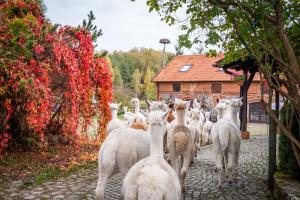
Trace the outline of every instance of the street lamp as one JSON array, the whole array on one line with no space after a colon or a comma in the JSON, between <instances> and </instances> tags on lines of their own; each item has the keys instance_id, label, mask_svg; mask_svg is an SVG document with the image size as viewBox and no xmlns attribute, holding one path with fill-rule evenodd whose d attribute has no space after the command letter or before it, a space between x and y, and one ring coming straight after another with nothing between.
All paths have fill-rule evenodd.
<instances>
[{"instance_id":1,"label":"street lamp","mask_svg":"<svg viewBox=\"0 0 300 200\"><path fill-rule=\"evenodd\" d=\"M165 55L164 57L165 53L165 48L167 43L168 45L170 42L170 40L166 38L163 38L159 40L159 43L163 44L163 54L162 63L162 67L163 67L165 63L164 64L165 58L164 60Z\"/></svg>"}]
</instances>

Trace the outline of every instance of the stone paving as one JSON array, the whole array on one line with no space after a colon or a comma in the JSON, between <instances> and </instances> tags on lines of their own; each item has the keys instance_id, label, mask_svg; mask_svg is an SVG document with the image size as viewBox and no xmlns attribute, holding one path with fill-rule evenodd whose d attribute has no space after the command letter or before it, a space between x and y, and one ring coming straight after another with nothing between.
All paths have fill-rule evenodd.
<instances>
[{"instance_id":1,"label":"stone paving","mask_svg":"<svg viewBox=\"0 0 300 200\"><path fill-rule=\"evenodd\" d=\"M268 199L267 180L267 156L268 144L267 136L258 136L247 141L243 141L241 148L239 167L238 172L235 176L235 180L231 185L226 182L221 190L216 187L217 181L217 175L214 170L215 162L214 154L211 146L205 148L200 150L198 157L188 171L187 180L187 194L182 198L187 200L206 199L228 199L232 200L237 199ZM97 175L97 169L90 169L52 182L48 182L42 185L28 188L22 190L18 189L19 182L13 182L7 190L3 191L0 190L0 199L10 200L11 199L68 199L72 200L81 199L94 199L94 190L96 185ZM110 179L107 186L105 199L110 200L120 199L120 190L122 182L121 176L117 174Z\"/></svg>"}]
</instances>

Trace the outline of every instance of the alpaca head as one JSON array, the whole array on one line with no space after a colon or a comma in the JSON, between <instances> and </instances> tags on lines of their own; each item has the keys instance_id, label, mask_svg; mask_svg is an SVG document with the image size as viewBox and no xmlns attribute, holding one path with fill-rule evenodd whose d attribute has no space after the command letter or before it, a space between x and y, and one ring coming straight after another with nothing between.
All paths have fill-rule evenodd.
<instances>
[{"instance_id":1,"label":"alpaca head","mask_svg":"<svg viewBox=\"0 0 300 200\"><path fill-rule=\"evenodd\" d=\"M199 120L200 118L200 110L198 109L192 109L191 111L192 115L192 119Z\"/></svg>"},{"instance_id":2,"label":"alpaca head","mask_svg":"<svg viewBox=\"0 0 300 200\"><path fill-rule=\"evenodd\" d=\"M128 110L128 107L127 106L123 106L124 113L125 112L129 111Z\"/></svg>"},{"instance_id":3,"label":"alpaca head","mask_svg":"<svg viewBox=\"0 0 300 200\"><path fill-rule=\"evenodd\" d=\"M175 109L178 110L183 109L184 110L188 107L189 101L184 101L179 99L175 99L175 103L174 106L175 104Z\"/></svg>"},{"instance_id":4,"label":"alpaca head","mask_svg":"<svg viewBox=\"0 0 300 200\"><path fill-rule=\"evenodd\" d=\"M150 111L160 110L163 111L167 111L168 109L168 105L163 102L157 101L149 101L147 100L146 102L148 105Z\"/></svg>"},{"instance_id":5,"label":"alpaca head","mask_svg":"<svg viewBox=\"0 0 300 200\"><path fill-rule=\"evenodd\" d=\"M215 106L217 107L215 107L217 111L219 114L224 112L226 109L226 104L221 102L220 102Z\"/></svg>"},{"instance_id":6,"label":"alpaca head","mask_svg":"<svg viewBox=\"0 0 300 200\"><path fill-rule=\"evenodd\" d=\"M173 104L176 104L172 101L170 101L168 105L169 109L172 109L173 110L175 105Z\"/></svg>"},{"instance_id":7,"label":"alpaca head","mask_svg":"<svg viewBox=\"0 0 300 200\"><path fill-rule=\"evenodd\" d=\"M226 109L229 109L231 101L227 99L222 99L218 102L220 103L224 103L226 105Z\"/></svg>"},{"instance_id":8,"label":"alpaca head","mask_svg":"<svg viewBox=\"0 0 300 200\"><path fill-rule=\"evenodd\" d=\"M137 107L139 104L139 99L138 98L135 98L131 99L131 104L133 107Z\"/></svg>"},{"instance_id":9,"label":"alpaca head","mask_svg":"<svg viewBox=\"0 0 300 200\"><path fill-rule=\"evenodd\" d=\"M206 121L209 121L211 114L211 112L208 112L204 111L204 114Z\"/></svg>"},{"instance_id":10,"label":"alpaca head","mask_svg":"<svg viewBox=\"0 0 300 200\"><path fill-rule=\"evenodd\" d=\"M240 108L243 104L242 102L242 98L237 98L235 99L231 99L230 102L230 106L232 111L236 113L239 112Z\"/></svg>"},{"instance_id":11,"label":"alpaca head","mask_svg":"<svg viewBox=\"0 0 300 200\"><path fill-rule=\"evenodd\" d=\"M164 134L166 129L166 120L169 112L155 111L151 111L149 114L148 120L149 124L149 129L152 135L153 134L155 136L159 136Z\"/></svg>"},{"instance_id":12,"label":"alpaca head","mask_svg":"<svg viewBox=\"0 0 300 200\"><path fill-rule=\"evenodd\" d=\"M198 99L194 99L193 102L193 107L196 108L200 109L201 107L201 102L198 102Z\"/></svg>"}]
</instances>

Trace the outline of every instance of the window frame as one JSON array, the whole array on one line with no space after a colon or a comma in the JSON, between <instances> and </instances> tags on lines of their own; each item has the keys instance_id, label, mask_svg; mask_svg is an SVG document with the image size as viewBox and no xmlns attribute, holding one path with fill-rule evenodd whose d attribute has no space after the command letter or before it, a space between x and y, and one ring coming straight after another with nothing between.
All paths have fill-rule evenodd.
<instances>
[{"instance_id":1,"label":"window frame","mask_svg":"<svg viewBox=\"0 0 300 200\"><path fill-rule=\"evenodd\" d=\"M172 90L173 92L181 92L181 84L179 83L172 83ZM176 86L180 87L179 88L179 90L177 91L178 87L176 90L175 87Z\"/></svg>"},{"instance_id":2,"label":"window frame","mask_svg":"<svg viewBox=\"0 0 300 200\"><path fill-rule=\"evenodd\" d=\"M212 83L211 86L211 93L217 94L221 94L222 92L222 83L216 82L214 83ZM215 86L216 87L217 86L220 88L216 88L219 90L216 90Z\"/></svg>"}]
</instances>

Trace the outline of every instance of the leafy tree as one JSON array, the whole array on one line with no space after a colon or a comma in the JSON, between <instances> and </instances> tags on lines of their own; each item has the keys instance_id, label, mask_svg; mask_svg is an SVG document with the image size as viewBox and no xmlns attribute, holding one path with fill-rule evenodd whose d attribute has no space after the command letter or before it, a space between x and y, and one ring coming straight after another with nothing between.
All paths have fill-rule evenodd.
<instances>
[{"instance_id":1,"label":"leafy tree","mask_svg":"<svg viewBox=\"0 0 300 200\"><path fill-rule=\"evenodd\" d=\"M114 76L113 83L115 85L121 86L123 85L123 81L119 68L115 67L114 69L113 67L113 78Z\"/></svg>"},{"instance_id":2,"label":"leafy tree","mask_svg":"<svg viewBox=\"0 0 300 200\"><path fill-rule=\"evenodd\" d=\"M155 74L154 73L151 69L152 68L147 68L146 73L145 71L144 82L144 88L145 98L149 100L154 100L156 96L156 88L155 84L151 82L151 81Z\"/></svg>"},{"instance_id":3,"label":"leafy tree","mask_svg":"<svg viewBox=\"0 0 300 200\"><path fill-rule=\"evenodd\" d=\"M133 74L132 77L132 86L136 95L140 96L141 92L142 92L143 86L141 83L142 75L139 70L140 69L136 69Z\"/></svg>"},{"instance_id":4,"label":"leafy tree","mask_svg":"<svg viewBox=\"0 0 300 200\"><path fill-rule=\"evenodd\" d=\"M154 10L158 11L166 22L171 25L178 22L176 12L186 13L185 19L179 19L181 22L181 29L186 33L179 36L179 44L189 48L196 44L203 41L206 46L212 45L221 48L225 53L225 58L221 64L225 64L242 59L253 58L258 65L260 75L264 77L271 89L278 91L284 99L292 104L292 110L296 116L299 125L300 113L300 97L299 93L300 77L300 49L299 51L300 42L299 38L300 34L299 16L300 12L300 1L296 0L264 0L260 1L240 0L201 0L197 1L165 0L147 0L147 4L150 8L150 11ZM270 116L276 123L294 147L293 151L297 159L298 164L300 167L300 137L298 133L296 136L292 134L292 130L279 119L275 114L271 112L271 102L266 102L261 98Z\"/></svg>"},{"instance_id":5,"label":"leafy tree","mask_svg":"<svg viewBox=\"0 0 300 200\"><path fill-rule=\"evenodd\" d=\"M183 55L184 53L183 48L182 50L182 46L181 48L178 41L177 43L174 48L175 48L176 54L177 55Z\"/></svg>"},{"instance_id":6,"label":"leafy tree","mask_svg":"<svg viewBox=\"0 0 300 200\"><path fill-rule=\"evenodd\" d=\"M134 48L127 52L118 51L112 52L109 56L112 62L114 70L114 84L118 84L121 80L124 83L125 87L133 89L134 91L138 93L140 97L154 98L153 89L153 84L146 86L142 84L150 83L150 79L161 69L162 52L151 49L145 48ZM139 72L139 82L140 86L135 88L137 80L132 80L137 77L133 76L135 71L137 74L137 68ZM170 53L166 53L166 58L168 61L172 59L174 55ZM117 73L120 73L120 79L116 80ZM150 71L151 75L149 76Z\"/></svg>"}]
</instances>

